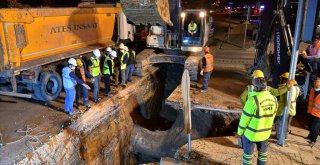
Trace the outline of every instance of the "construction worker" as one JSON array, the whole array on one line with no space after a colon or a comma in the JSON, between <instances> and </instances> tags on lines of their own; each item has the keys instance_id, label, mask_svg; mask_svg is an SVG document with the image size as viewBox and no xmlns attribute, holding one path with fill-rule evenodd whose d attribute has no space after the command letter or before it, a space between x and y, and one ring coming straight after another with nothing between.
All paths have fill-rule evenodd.
<instances>
[{"instance_id":1,"label":"construction worker","mask_svg":"<svg viewBox=\"0 0 320 165\"><path fill-rule=\"evenodd\" d=\"M117 57L117 53L114 51L112 51L111 50L110 55L106 56L105 59L103 67L103 74L105 77L105 91L104 95L110 97L113 95L109 94L110 88L110 80L111 76L114 72L114 63L113 59Z\"/></svg>"},{"instance_id":2,"label":"construction worker","mask_svg":"<svg viewBox=\"0 0 320 165\"><path fill-rule=\"evenodd\" d=\"M197 26L197 25L193 20L189 23L188 27L188 31L189 35L193 37L197 34L197 29L198 31Z\"/></svg>"},{"instance_id":3,"label":"construction worker","mask_svg":"<svg viewBox=\"0 0 320 165\"><path fill-rule=\"evenodd\" d=\"M135 66L134 67L135 63L136 55L135 50L132 46L129 51L129 58L127 63L126 74L126 83L128 82L132 82L132 80L131 80L133 72L134 72Z\"/></svg>"},{"instance_id":4,"label":"construction worker","mask_svg":"<svg viewBox=\"0 0 320 165\"><path fill-rule=\"evenodd\" d=\"M241 116L237 134L236 135L242 143L243 151L243 164L248 165L252 163L253 154L254 150L254 144L258 145L257 146L258 152L258 165L265 165L267 161L267 146L268 140L271 134L273 121L275 117L277 109L277 98L270 93L270 92L266 90L267 86L266 80L263 78L255 78L253 81L254 91L250 93L249 97L245 104L244 109Z\"/></svg>"},{"instance_id":5,"label":"construction worker","mask_svg":"<svg viewBox=\"0 0 320 165\"><path fill-rule=\"evenodd\" d=\"M320 79L318 78L317 78L314 83L314 87L312 88L310 92L308 110L308 114L310 114L309 129L309 134L307 138L308 139L310 140L309 143L312 147L315 145L319 133L320 127L320 94L319 96L320 90Z\"/></svg>"},{"instance_id":6,"label":"construction worker","mask_svg":"<svg viewBox=\"0 0 320 165\"><path fill-rule=\"evenodd\" d=\"M99 88L100 90L99 84L101 79L100 74L101 76L100 61L101 53L99 49L95 49L93 52L93 56L90 57L89 66L89 70L91 74L93 77L93 88L94 98L94 102L97 103L99 102L101 98L99 98Z\"/></svg>"},{"instance_id":7,"label":"construction worker","mask_svg":"<svg viewBox=\"0 0 320 165\"><path fill-rule=\"evenodd\" d=\"M202 69L200 73L203 77L203 84L201 92L204 93L208 91L208 86L209 80L211 76L212 72L214 68L214 58L212 54L210 52L210 48L207 46L205 46L204 49L204 53L205 53L202 59Z\"/></svg>"},{"instance_id":8,"label":"construction worker","mask_svg":"<svg viewBox=\"0 0 320 165\"><path fill-rule=\"evenodd\" d=\"M119 55L121 52L120 50L122 49L119 49L124 47L124 44L122 43L120 43L117 50L117 57L113 60L114 62L114 72L113 77L115 81L115 85L118 86L119 82L120 72L120 64L121 56Z\"/></svg>"},{"instance_id":9,"label":"construction worker","mask_svg":"<svg viewBox=\"0 0 320 165\"><path fill-rule=\"evenodd\" d=\"M270 91L271 94L275 96L279 96L285 93L289 90L292 85L293 82L292 81L288 81L288 85L286 86L280 87L277 89L267 86L267 88L266 90ZM247 100L249 94L254 91L254 87L253 85L249 85L240 96L240 101L243 106ZM260 70L255 70L252 75L253 79L252 81L257 78L264 78L264 73Z\"/></svg>"},{"instance_id":10,"label":"construction worker","mask_svg":"<svg viewBox=\"0 0 320 165\"><path fill-rule=\"evenodd\" d=\"M129 50L127 46L125 46L122 44L123 47L120 47L121 56L120 59L120 70L121 84L122 86L126 86L126 78L125 74L129 55Z\"/></svg>"},{"instance_id":11,"label":"construction worker","mask_svg":"<svg viewBox=\"0 0 320 165\"><path fill-rule=\"evenodd\" d=\"M81 80L83 79L79 79L75 74L74 71L77 65L77 63L75 59L74 58L70 58L68 61L68 66L64 67L62 71L63 85L64 88L66 93L64 109L65 112L71 115L74 114L75 114L73 110L73 105L76 95L76 91L75 87L77 83L82 85L83 86L87 89L90 89L90 87Z\"/></svg>"},{"instance_id":12,"label":"construction worker","mask_svg":"<svg viewBox=\"0 0 320 165\"><path fill-rule=\"evenodd\" d=\"M286 127L285 126L286 132L285 138L286 136L286 139L290 129L292 119L296 114L296 101L300 93L300 90L298 86L297 85L296 81L293 82L295 82L293 86L291 88L292 93L291 96L291 103L289 108L289 112L288 123ZM287 92L281 95L278 103L279 104L275 120L276 131L276 135L278 139L280 136L284 109L286 105L287 99L286 100L287 94ZM289 78L289 72L286 72L280 76L280 82L279 86L280 88L286 86Z\"/></svg>"},{"instance_id":13,"label":"construction worker","mask_svg":"<svg viewBox=\"0 0 320 165\"><path fill-rule=\"evenodd\" d=\"M84 85L78 84L77 83L76 90L76 98L77 106L79 106L81 97L82 95L83 99L83 105L87 106L86 107L86 110L90 109L91 107L89 103L89 96L88 89L83 86ZM86 78L90 78L92 81L93 77L86 69L86 66L84 62L83 60L82 62L81 56L80 58L76 59L77 66L75 70L75 75L85 83L86 83Z\"/></svg>"}]
</instances>

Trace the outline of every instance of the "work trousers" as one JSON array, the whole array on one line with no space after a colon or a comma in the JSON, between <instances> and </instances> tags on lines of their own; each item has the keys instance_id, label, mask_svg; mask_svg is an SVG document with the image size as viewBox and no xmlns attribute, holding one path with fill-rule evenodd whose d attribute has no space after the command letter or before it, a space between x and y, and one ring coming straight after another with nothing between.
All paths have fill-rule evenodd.
<instances>
[{"instance_id":1,"label":"work trousers","mask_svg":"<svg viewBox=\"0 0 320 165\"><path fill-rule=\"evenodd\" d=\"M315 142L317 141L318 133L319 135L320 123L320 118L316 117L317 116L312 116L312 120L310 130L309 128L310 132L309 134L308 138L309 137L311 142Z\"/></svg>"},{"instance_id":2,"label":"work trousers","mask_svg":"<svg viewBox=\"0 0 320 165\"><path fill-rule=\"evenodd\" d=\"M95 77L94 78L93 86L94 100L98 100L99 98L99 94L100 84L99 86L101 78L100 76L97 76Z\"/></svg>"},{"instance_id":3,"label":"work trousers","mask_svg":"<svg viewBox=\"0 0 320 165\"><path fill-rule=\"evenodd\" d=\"M131 81L132 76L135 68L134 65L135 64L131 64L127 66L126 71L126 82Z\"/></svg>"},{"instance_id":4,"label":"work trousers","mask_svg":"<svg viewBox=\"0 0 320 165\"><path fill-rule=\"evenodd\" d=\"M81 97L83 97L83 103L84 105L88 105L89 103L89 96L88 89L83 86L84 85L78 84L77 83L76 90L76 95L77 103L80 104Z\"/></svg>"},{"instance_id":5,"label":"work trousers","mask_svg":"<svg viewBox=\"0 0 320 165\"><path fill-rule=\"evenodd\" d=\"M115 85L118 85L119 83L119 79L120 75L119 77L120 69L119 68L115 68L114 71L114 75Z\"/></svg>"},{"instance_id":6,"label":"work trousers","mask_svg":"<svg viewBox=\"0 0 320 165\"><path fill-rule=\"evenodd\" d=\"M308 59L309 63L311 66L314 74L317 74L319 76L320 59L316 58L317 59Z\"/></svg>"},{"instance_id":7,"label":"work trousers","mask_svg":"<svg viewBox=\"0 0 320 165\"><path fill-rule=\"evenodd\" d=\"M242 136L243 154L243 165L250 165L252 162L253 154L254 150L254 146L255 144L257 145L258 155L258 161L257 159L258 165L266 165L267 159L267 145L268 141L267 140L260 142L253 142L249 140L249 139L244 136Z\"/></svg>"},{"instance_id":8,"label":"work trousers","mask_svg":"<svg viewBox=\"0 0 320 165\"><path fill-rule=\"evenodd\" d=\"M208 90L208 86L209 80L211 76L211 73L213 72L203 72L203 83L202 90Z\"/></svg>"},{"instance_id":9,"label":"work trousers","mask_svg":"<svg viewBox=\"0 0 320 165\"><path fill-rule=\"evenodd\" d=\"M65 100L64 111L70 113L68 114L73 114L73 105L76 95L76 90L73 86L73 88L67 89L65 89L66 95Z\"/></svg>"},{"instance_id":10,"label":"work trousers","mask_svg":"<svg viewBox=\"0 0 320 165\"><path fill-rule=\"evenodd\" d=\"M108 95L110 88L110 75L108 74L103 75L105 76L105 95Z\"/></svg>"},{"instance_id":11,"label":"work trousers","mask_svg":"<svg viewBox=\"0 0 320 165\"><path fill-rule=\"evenodd\" d=\"M282 122L283 116L276 116L275 120L276 136L278 140L280 137L282 125ZM290 116L289 114L288 120L287 118L288 122L285 128L286 132L285 133L285 137L286 139L291 128L291 124L293 116Z\"/></svg>"},{"instance_id":12,"label":"work trousers","mask_svg":"<svg viewBox=\"0 0 320 165\"><path fill-rule=\"evenodd\" d=\"M125 76L126 72L125 74L126 70L127 69L121 69L120 72L121 80L121 84L124 85L126 84L125 79L126 81L126 74Z\"/></svg>"}]
</instances>

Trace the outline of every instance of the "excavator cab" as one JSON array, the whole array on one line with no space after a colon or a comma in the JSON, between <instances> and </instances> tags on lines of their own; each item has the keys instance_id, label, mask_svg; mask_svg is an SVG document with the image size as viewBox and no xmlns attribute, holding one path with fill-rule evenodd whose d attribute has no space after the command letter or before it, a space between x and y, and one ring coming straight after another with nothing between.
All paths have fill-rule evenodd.
<instances>
[{"instance_id":1,"label":"excavator cab","mask_svg":"<svg viewBox=\"0 0 320 165\"><path fill-rule=\"evenodd\" d=\"M203 46L206 44L208 36L208 31L206 19L206 11L204 10L197 10L189 9L191 10L186 10L181 13L181 24L182 30L181 35L182 39L181 50L183 51L194 52L198 52L202 51Z\"/></svg>"}]
</instances>

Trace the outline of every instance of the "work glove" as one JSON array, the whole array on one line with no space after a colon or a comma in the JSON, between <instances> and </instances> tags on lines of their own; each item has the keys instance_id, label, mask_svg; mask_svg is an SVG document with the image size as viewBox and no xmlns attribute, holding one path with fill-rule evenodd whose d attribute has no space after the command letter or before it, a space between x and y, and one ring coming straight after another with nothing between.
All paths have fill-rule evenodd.
<instances>
[{"instance_id":1,"label":"work glove","mask_svg":"<svg viewBox=\"0 0 320 165\"><path fill-rule=\"evenodd\" d=\"M203 68L200 72L200 75L203 76L203 71L204 73Z\"/></svg>"},{"instance_id":2,"label":"work glove","mask_svg":"<svg viewBox=\"0 0 320 165\"><path fill-rule=\"evenodd\" d=\"M289 80L287 83L287 88L290 88L297 83L296 82L295 80Z\"/></svg>"}]
</instances>

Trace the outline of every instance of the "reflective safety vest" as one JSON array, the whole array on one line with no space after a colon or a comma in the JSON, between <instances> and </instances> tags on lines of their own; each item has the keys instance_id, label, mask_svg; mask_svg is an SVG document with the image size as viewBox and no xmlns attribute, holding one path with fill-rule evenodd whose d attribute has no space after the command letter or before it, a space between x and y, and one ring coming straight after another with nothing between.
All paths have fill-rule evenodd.
<instances>
[{"instance_id":1,"label":"reflective safety vest","mask_svg":"<svg viewBox=\"0 0 320 165\"><path fill-rule=\"evenodd\" d=\"M278 105L276 97L272 95L269 91L263 91L261 92L253 92L251 97L249 97L247 102L246 103L240 119L240 122L238 128L238 133L240 136L243 135L251 141L254 142L260 142L268 139L270 136L274 119L276 114Z\"/></svg>"},{"instance_id":2,"label":"reflective safety vest","mask_svg":"<svg viewBox=\"0 0 320 165\"><path fill-rule=\"evenodd\" d=\"M70 78L70 73L72 72L71 68L67 67L64 67L62 71L63 85L64 89L70 89L74 88L77 83L76 80L74 80L71 76Z\"/></svg>"},{"instance_id":3,"label":"reflective safety vest","mask_svg":"<svg viewBox=\"0 0 320 165\"><path fill-rule=\"evenodd\" d=\"M204 56L206 60L206 67L204 68L204 72L209 72L213 71L214 67L214 59L213 55L212 55L208 53L204 55Z\"/></svg>"},{"instance_id":4,"label":"reflective safety vest","mask_svg":"<svg viewBox=\"0 0 320 165\"><path fill-rule=\"evenodd\" d=\"M129 52L128 51L124 51L122 54L121 59L121 65L120 69L122 70L126 69L127 64L125 63L124 62L124 58L126 55L128 60L129 56Z\"/></svg>"},{"instance_id":5,"label":"reflective safety vest","mask_svg":"<svg viewBox=\"0 0 320 165\"><path fill-rule=\"evenodd\" d=\"M91 57L90 59L92 63L91 67L90 65L91 71L91 73L93 77L99 76L101 72L100 67L100 60L98 59L93 58L95 57Z\"/></svg>"},{"instance_id":6,"label":"reflective safety vest","mask_svg":"<svg viewBox=\"0 0 320 165\"><path fill-rule=\"evenodd\" d=\"M254 86L252 85L248 85L247 90L248 94L247 94L249 98L251 93L252 95L252 92L256 92L254 90ZM270 87L268 85L266 88L266 91L270 91Z\"/></svg>"},{"instance_id":7,"label":"reflective safety vest","mask_svg":"<svg viewBox=\"0 0 320 165\"><path fill-rule=\"evenodd\" d=\"M114 73L114 62L108 55L105 59L103 67L103 74L107 74L110 75L110 68L111 70L111 72ZM111 66L112 64L111 69L110 67L109 69L108 61L111 61Z\"/></svg>"},{"instance_id":8,"label":"reflective safety vest","mask_svg":"<svg viewBox=\"0 0 320 165\"><path fill-rule=\"evenodd\" d=\"M295 116L296 114L296 101L299 95L300 91L299 87L297 86L292 86L291 103L289 111L289 115L291 116ZM279 104L277 112L277 116L282 116L287 102L287 93L283 93L285 94L280 95L280 98L278 104ZM287 84L280 84L279 87L282 87L286 85Z\"/></svg>"},{"instance_id":9,"label":"reflective safety vest","mask_svg":"<svg viewBox=\"0 0 320 165\"><path fill-rule=\"evenodd\" d=\"M197 25L195 22L192 26L191 22L188 26L188 30L189 32L193 32L197 31Z\"/></svg>"},{"instance_id":10,"label":"reflective safety vest","mask_svg":"<svg viewBox=\"0 0 320 165\"><path fill-rule=\"evenodd\" d=\"M136 57L136 52L134 51L132 51L133 57L134 60Z\"/></svg>"},{"instance_id":11,"label":"reflective safety vest","mask_svg":"<svg viewBox=\"0 0 320 165\"><path fill-rule=\"evenodd\" d=\"M317 95L315 98L315 91L313 87L310 92L309 102L308 109L308 113L309 113L314 116L320 118L320 95Z\"/></svg>"}]
</instances>

